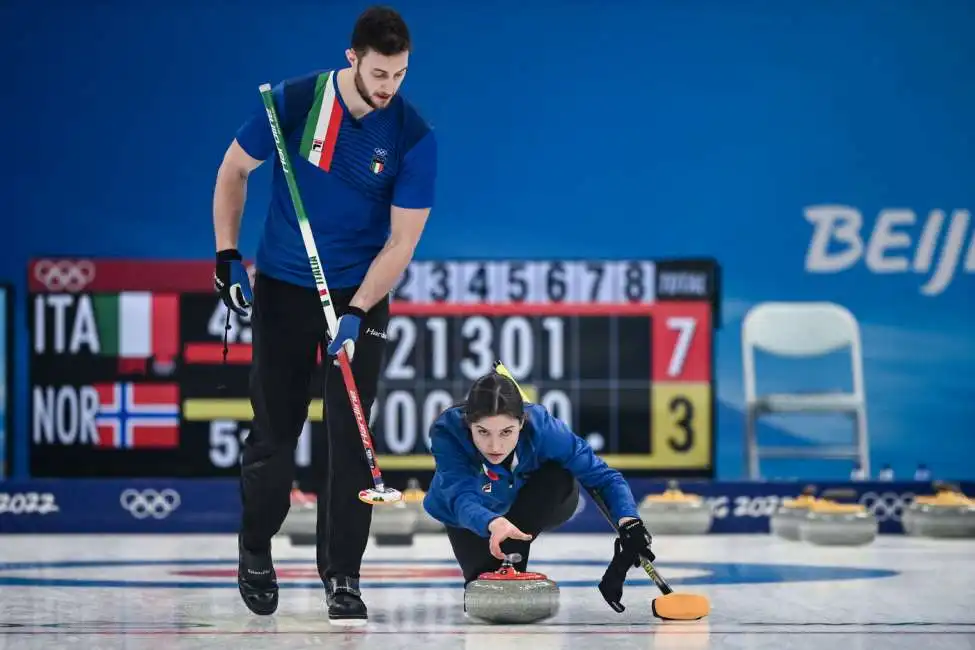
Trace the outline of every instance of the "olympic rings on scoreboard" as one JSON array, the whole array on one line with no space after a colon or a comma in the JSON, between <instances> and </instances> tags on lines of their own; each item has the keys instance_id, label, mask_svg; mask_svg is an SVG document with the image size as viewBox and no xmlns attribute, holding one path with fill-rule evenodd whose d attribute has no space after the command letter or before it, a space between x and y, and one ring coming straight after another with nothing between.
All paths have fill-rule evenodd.
<instances>
[{"instance_id":1,"label":"olympic rings on scoreboard","mask_svg":"<svg viewBox=\"0 0 975 650\"><path fill-rule=\"evenodd\" d=\"M137 519L145 519L149 517L160 519L166 518L180 506L181 500L178 492L168 488L160 491L149 489L144 490L126 489L120 494L120 506Z\"/></svg>"},{"instance_id":2,"label":"olympic rings on scoreboard","mask_svg":"<svg viewBox=\"0 0 975 650\"><path fill-rule=\"evenodd\" d=\"M865 493L860 497L859 502L865 509L876 517L878 521L901 521L902 514L913 502L916 496L912 493L898 494L894 492L888 492L878 493L870 491Z\"/></svg>"},{"instance_id":3,"label":"olympic rings on scoreboard","mask_svg":"<svg viewBox=\"0 0 975 650\"><path fill-rule=\"evenodd\" d=\"M35 279L41 283L48 291L75 292L80 291L90 284L95 278L96 270L94 263L86 260L51 260L46 259L37 261L34 265L33 272Z\"/></svg>"}]
</instances>

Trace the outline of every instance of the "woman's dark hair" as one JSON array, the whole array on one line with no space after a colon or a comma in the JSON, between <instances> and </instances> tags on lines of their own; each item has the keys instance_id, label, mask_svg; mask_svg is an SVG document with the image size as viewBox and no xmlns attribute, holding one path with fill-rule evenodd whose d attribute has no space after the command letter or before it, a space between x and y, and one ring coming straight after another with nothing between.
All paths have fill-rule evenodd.
<instances>
[{"instance_id":1,"label":"woman's dark hair","mask_svg":"<svg viewBox=\"0 0 975 650\"><path fill-rule=\"evenodd\" d=\"M524 402L517 386L509 377L496 372L492 372L477 379L472 385L464 405L464 416L468 424L478 421L482 418L497 415L506 415L522 420L525 413Z\"/></svg>"},{"instance_id":2,"label":"woman's dark hair","mask_svg":"<svg viewBox=\"0 0 975 650\"><path fill-rule=\"evenodd\" d=\"M411 50L411 40L409 31L405 22L398 12L391 8L383 6L374 6L365 10L359 17L354 27L351 39L351 48L361 57L371 50L385 56L392 56Z\"/></svg>"}]
</instances>

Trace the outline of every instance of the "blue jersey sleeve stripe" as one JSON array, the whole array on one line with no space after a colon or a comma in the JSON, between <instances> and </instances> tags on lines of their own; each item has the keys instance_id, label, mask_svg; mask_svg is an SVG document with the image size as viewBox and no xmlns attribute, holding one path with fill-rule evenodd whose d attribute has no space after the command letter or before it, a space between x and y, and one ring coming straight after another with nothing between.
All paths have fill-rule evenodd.
<instances>
[{"instance_id":1,"label":"blue jersey sleeve stripe","mask_svg":"<svg viewBox=\"0 0 975 650\"><path fill-rule=\"evenodd\" d=\"M315 85L318 73L282 81L272 89L272 95L277 113L286 138L295 128L300 126L313 101ZM238 129L235 135L237 142L246 153L257 160L266 160L273 155L276 150L263 102L261 100L251 115Z\"/></svg>"},{"instance_id":2,"label":"blue jersey sleeve stripe","mask_svg":"<svg viewBox=\"0 0 975 650\"><path fill-rule=\"evenodd\" d=\"M284 93L284 104L287 109L282 118L282 128L287 138L296 128L302 128L304 121L314 102L316 88L322 73L315 72L285 83Z\"/></svg>"}]
</instances>

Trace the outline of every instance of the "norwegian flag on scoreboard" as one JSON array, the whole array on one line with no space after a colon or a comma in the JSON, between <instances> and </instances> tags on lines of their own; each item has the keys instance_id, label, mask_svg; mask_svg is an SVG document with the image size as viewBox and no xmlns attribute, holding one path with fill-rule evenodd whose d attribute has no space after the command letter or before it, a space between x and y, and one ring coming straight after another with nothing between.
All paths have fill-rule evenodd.
<instances>
[{"instance_id":1,"label":"norwegian flag on scoreboard","mask_svg":"<svg viewBox=\"0 0 975 650\"><path fill-rule=\"evenodd\" d=\"M131 449L171 449L179 446L179 391L177 383L128 383L94 384L99 400L99 405L95 420L99 440L98 446L102 448Z\"/></svg>"}]
</instances>

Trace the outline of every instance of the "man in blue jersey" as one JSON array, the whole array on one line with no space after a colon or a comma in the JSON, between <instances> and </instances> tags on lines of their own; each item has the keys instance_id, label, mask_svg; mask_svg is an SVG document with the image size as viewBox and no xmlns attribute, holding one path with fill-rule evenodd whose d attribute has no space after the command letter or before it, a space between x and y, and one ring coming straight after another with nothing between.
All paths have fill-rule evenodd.
<instances>
[{"instance_id":1,"label":"man in blue jersey","mask_svg":"<svg viewBox=\"0 0 975 650\"><path fill-rule=\"evenodd\" d=\"M389 314L389 294L412 257L433 203L436 172L436 143L430 127L398 92L406 73L411 43L404 20L390 8L372 7L359 16L346 54L350 67L305 75L279 83L273 93L297 180L339 318L336 337L326 342L326 325L296 217L263 106L239 128L218 171L214 199L214 222L217 248L215 284L228 308L245 314L252 306L253 356L249 391L254 414L251 432L245 442L241 462L242 521L240 530L238 583L243 600L253 613L272 614L278 605L278 586L271 556L271 537L279 530L289 510L289 495L294 475L294 452L309 406L309 386L316 364L316 351L327 343L327 355L336 355L343 346L348 352L363 405L371 406L377 392ZM331 621L338 624L364 623L368 615L359 590L359 568L369 535L372 507L358 500L358 491L373 484L340 371L331 361L325 364L326 440L313 440L316 450L324 448L327 468L318 488L317 561ZM237 246L248 176L262 161L273 160L272 194L257 252L253 294Z\"/></svg>"},{"instance_id":2,"label":"man in blue jersey","mask_svg":"<svg viewBox=\"0 0 975 650\"><path fill-rule=\"evenodd\" d=\"M430 431L431 449L436 463L435 474L424 500L424 508L431 516L445 524L447 535L467 586L482 573L497 570L506 554L518 554L522 558L513 564L517 571L526 571L531 542L542 532L562 526L576 510L580 498L578 482L599 494L618 524L619 535L614 544L614 554L598 586L603 598L617 611L622 611L622 591L627 571L638 564L640 554L653 562L652 537L639 517L634 497L625 478L596 455L590 445L540 405L525 403L515 382L497 371L475 380L464 403L446 409L433 424Z\"/></svg>"}]
</instances>

